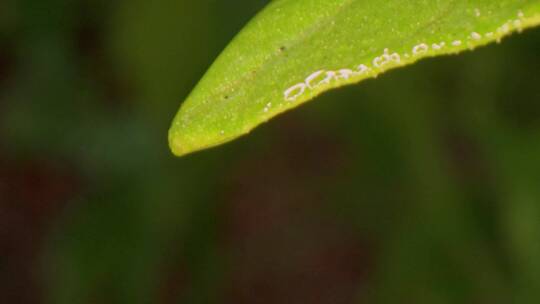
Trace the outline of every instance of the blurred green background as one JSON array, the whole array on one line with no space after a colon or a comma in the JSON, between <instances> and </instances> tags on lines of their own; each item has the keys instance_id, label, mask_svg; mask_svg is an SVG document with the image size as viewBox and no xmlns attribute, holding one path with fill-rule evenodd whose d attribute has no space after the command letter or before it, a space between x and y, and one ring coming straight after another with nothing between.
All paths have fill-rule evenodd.
<instances>
[{"instance_id":1,"label":"blurred green background","mask_svg":"<svg viewBox=\"0 0 540 304\"><path fill-rule=\"evenodd\" d=\"M244 24L269 1L257 0L196 0L119 1L1 0L0 5L0 303L236 303L540 303L540 30L533 30L472 53L428 60L342 90L334 91L257 129L254 133L230 144L183 158L174 158L167 148L167 129L178 107L214 59Z\"/></svg>"}]
</instances>

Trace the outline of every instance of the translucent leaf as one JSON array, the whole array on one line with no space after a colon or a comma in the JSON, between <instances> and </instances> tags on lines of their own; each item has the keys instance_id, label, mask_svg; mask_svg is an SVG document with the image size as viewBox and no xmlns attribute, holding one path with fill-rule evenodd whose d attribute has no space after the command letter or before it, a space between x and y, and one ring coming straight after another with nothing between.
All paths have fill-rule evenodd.
<instances>
[{"instance_id":1,"label":"translucent leaf","mask_svg":"<svg viewBox=\"0 0 540 304\"><path fill-rule=\"evenodd\" d=\"M328 90L372 78L388 70L411 64L423 58L457 53L497 41L510 34L540 24L540 0L274 0L244 28L216 60L183 104L169 131L169 141L172 151L178 156L227 142L247 133L260 124L283 112L294 108Z\"/></svg>"}]
</instances>

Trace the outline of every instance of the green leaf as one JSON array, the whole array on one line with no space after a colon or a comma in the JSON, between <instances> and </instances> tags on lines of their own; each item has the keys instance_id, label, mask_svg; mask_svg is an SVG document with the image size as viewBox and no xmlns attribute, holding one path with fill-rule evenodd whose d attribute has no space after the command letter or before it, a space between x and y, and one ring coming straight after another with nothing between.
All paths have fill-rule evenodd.
<instances>
[{"instance_id":1,"label":"green leaf","mask_svg":"<svg viewBox=\"0 0 540 304\"><path fill-rule=\"evenodd\" d=\"M540 0L274 0L243 29L217 59L186 100L174 120L169 133L169 141L172 151L178 156L227 142L247 133L260 124L281 113L296 107L327 90L373 78L388 70L413 63L423 58L457 53L497 41L513 32L520 32L525 29L540 24Z\"/></svg>"}]
</instances>

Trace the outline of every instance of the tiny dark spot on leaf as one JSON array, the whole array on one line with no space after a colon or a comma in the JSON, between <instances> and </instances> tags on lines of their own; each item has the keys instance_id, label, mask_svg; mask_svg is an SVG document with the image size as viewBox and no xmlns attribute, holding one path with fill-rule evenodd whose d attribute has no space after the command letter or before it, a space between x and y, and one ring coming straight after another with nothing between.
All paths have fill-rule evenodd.
<instances>
[{"instance_id":1,"label":"tiny dark spot on leaf","mask_svg":"<svg viewBox=\"0 0 540 304\"><path fill-rule=\"evenodd\" d=\"M278 49L282 52L284 52L286 49L286 47L284 46L282 46Z\"/></svg>"}]
</instances>

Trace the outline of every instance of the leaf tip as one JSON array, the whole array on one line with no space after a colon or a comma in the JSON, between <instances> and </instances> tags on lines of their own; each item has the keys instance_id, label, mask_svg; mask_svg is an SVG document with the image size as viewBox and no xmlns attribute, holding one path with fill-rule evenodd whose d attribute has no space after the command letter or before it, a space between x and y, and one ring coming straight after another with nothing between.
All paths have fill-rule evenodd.
<instances>
[{"instance_id":1,"label":"leaf tip","mask_svg":"<svg viewBox=\"0 0 540 304\"><path fill-rule=\"evenodd\" d=\"M187 136L185 130L179 130L173 126L169 131L168 137L168 141L169 147L171 151L175 156L180 157L187 155L205 148L200 141L194 140Z\"/></svg>"},{"instance_id":2,"label":"leaf tip","mask_svg":"<svg viewBox=\"0 0 540 304\"><path fill-rule=\"evenodd\" d=\"M210 134L193 134L191 129L179 128L174 126L169 130L168 141L170 150L175 156L180 157L202 150L214 147L231 140L224 137L224 130L219 133L220 139Z\"/></svg>"},{"instance_id":3,"label":"leaf tip","mask_svg":"<svg viewBox=\"0 0 540 304\"><path fill-rule=\"evenodd\" d=\"M169 131L168 141L171 152L176 156L180 157L190 153L190 151L187 147L182 141L180 137L171 131Z\"/></svg>"}]
</instances>

